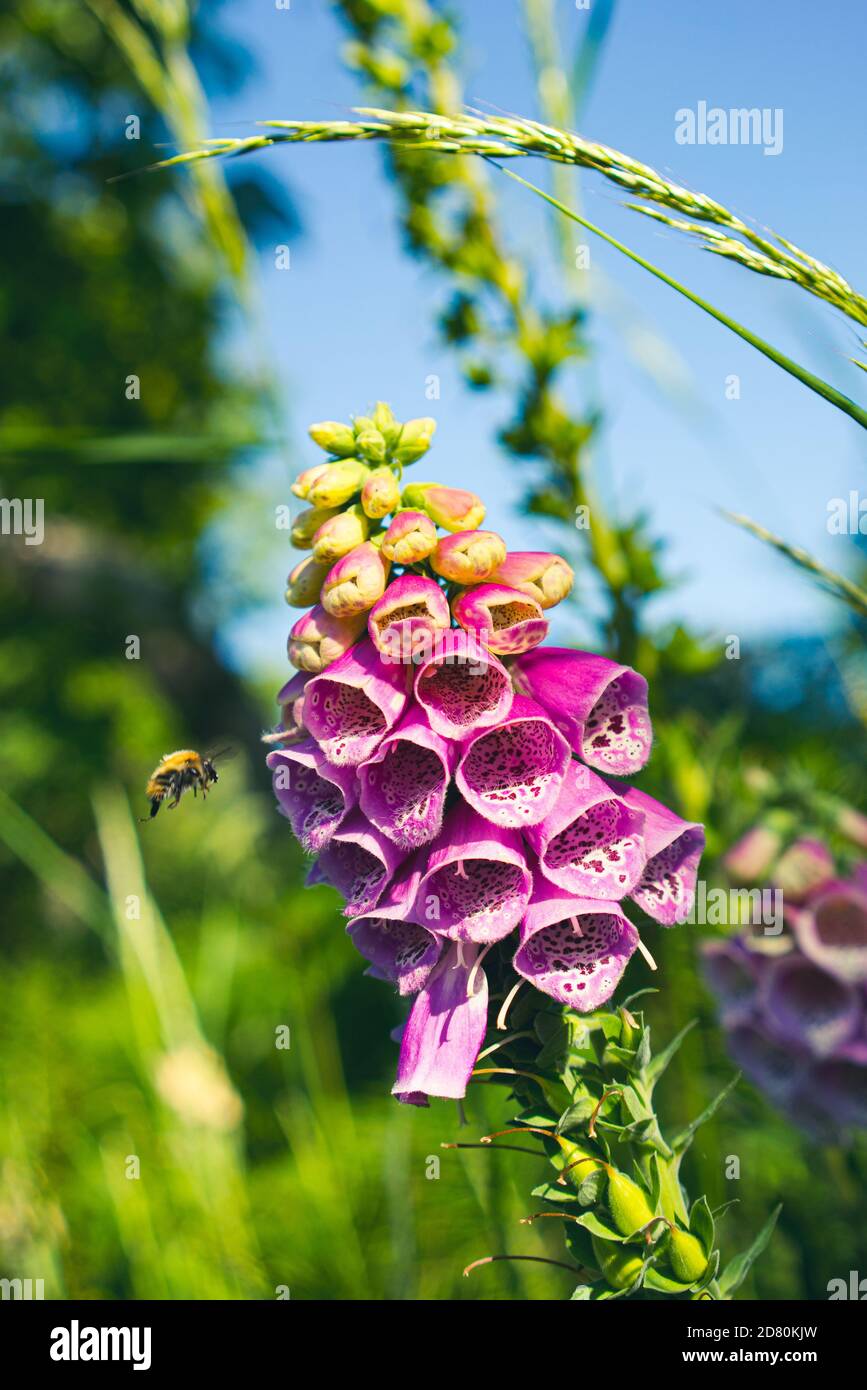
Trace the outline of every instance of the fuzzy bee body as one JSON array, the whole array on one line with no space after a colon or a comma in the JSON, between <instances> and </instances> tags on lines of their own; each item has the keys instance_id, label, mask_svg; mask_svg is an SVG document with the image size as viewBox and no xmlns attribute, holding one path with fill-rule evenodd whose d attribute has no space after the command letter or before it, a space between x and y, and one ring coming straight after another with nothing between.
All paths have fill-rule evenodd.
<instances>
[{"instance_id":1,"label":"fuzzy bee body","mask_svg":"<svg viewBox=\"0 0 867 1390\"><path fill-rule=\"evenodd\" d=\"M164 801L168 800L170 809L177 806L183 794L192 787L195 797L200 789L205 798L209 786L219 780L211 757L204 757L194 750L184 749L165 755L152 773L145 790L151 806L149 820L155 817Z\"/></svg>"}]
</instances>

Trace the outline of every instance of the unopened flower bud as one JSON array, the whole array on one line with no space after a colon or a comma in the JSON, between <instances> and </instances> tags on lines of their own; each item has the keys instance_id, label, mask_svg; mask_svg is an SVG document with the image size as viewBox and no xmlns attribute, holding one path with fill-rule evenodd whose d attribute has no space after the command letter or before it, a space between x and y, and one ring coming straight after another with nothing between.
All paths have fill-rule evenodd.
<instances>
[{"instance_id":1,"label":"unopened flower bud","mask_svg":"<svg viewBox=\"0 0 867 1390\"><path fill-rule=\"evenodd\" d=\"M316 674L322 671L345 652L357 641L364 629L365 621L363 614L347 618L330 614L321 606L317 605L294 624L290 634L288 649L289 659L300 671Z\"/></svg>"},{"instance_id":2,"label":"unopened flower bud","mask_svg":"<svg viewBox=\"0 0 867 1390\"><path fill-rule=\"evenodd\" d=\"M292 544L299 549L309 549L313 546L315 533L326 523L340 514L336 508L318 508L310 507L300 512L294 522L290 533Z\"/></svg>"},{"instance_id":3,"label":"unopened flower bud","mask_svg":"<svg viewBox=\"0 0 867 1390\"><path fill-rule=\"evenodd\" d=\"M323 473L314 480L308 492L308 499L314 506L341 507L360 491L369 473L369 468L358 458L347 458L326 467Z\"/></svg>"},{"instance_id":4,"label":"unopened flower bud","mask_svg":"<svg viewBox=\"0 0 867 1390\"><path fill-rule=\"evenodd\" d=\"M379 519L394 511L400 503L400 492L396 477L389 467L381 467L373 470L365 481L361 496L361 504L366 515L371 518Z\"/></svg>"},{"instance_id":5,"label":"unopened flower bud","mask_svg":"<svg viewBox=\"0 0 867 1390\"><path fill-rule=\"evenodd\" d=\"M393 453L395 460L405 465L415 462L428 451L436 426L436 421L429 417L421 417L404 423L396 446Z\"/></svg>"},{"instance_id":6,"label":"unopened flower bud","mask_svg":"<svg viewBox=\"0 0 867 1390\"><path fill-rule=\"evenodd\" d=\"M392 448L398 440L402 427L401 423L396 420L388 404L380 401L376 405L372 418L373 424L382 433L388 448Z\"/></svg>"},{"instance_id":7,"label":"unopened flower bud","mask_svg":"<svg viewBox=\"0 0 867 1390\"><path fill-rule=\"evenodd\" d=\"M330 514L329 518L316 530L311 542L315 559L323 563L332 563L355 548L366 540L369 532L368 520L360 506L356 505L346 510Z\"/></svg>"},{"instance_id":8,"label":"unopened flower bud","mask_svg":"<svg viewBox=\"0 0 867 1390\"><path fill-rule=\"evenodd\" d=\"M424 512L413 510L402 510L396 514L384 535L382 541L383 554L389 559L403 566L415 564L431 555L437 544L437 532L434 523Z\"/></svg>"},{"instance_id":9,"label":"unopened flower bud","mask_svg":"<svg viewBox=\"0 0 867 1390\"><path fill-rule=\"evenodd\" d=\"M287 582L286 601L289 605L297 607L307 607L318 602L322 585L328 571L328 567L320 563L312 556L308 556L292 569Z\"/></svg>"},{"instance_id":10,"label":"unopened flower bud","mask_svg":"<svg viewBox=\"0 0 867 1390\"><path fill-rule=\"evenodd\" d=\"M838 811L837 822L837 829L854 844L861 848L867 849L867 816L848 805L842 805Z\"/></svg>"},{"instance_id":11,"label":"unopened flower bud","mask_svg":"<svg viewBox=\"0 0 867 1390\"><path fill-rule=\"evenodd\" d=\"M375 464L380 464L384 462L386 455L386 444L384 436L377 428L373 427L356 433L356 449L368 461Z\"/></svg>"},{"instance_id":12,"label":"unopened flower bud","mask_svg":"<svg viewBox=\"0 0 867 1390\"><path fill-rule=\"evenodd\" d=\"M773 877L775 886L781 890L787 903L801 903L816 889L834 877L834 861L831 852L823 842L815 838L802 837L789 846L780 857L774 869Z\"/></svg>"},{"instance_id":13,"label":"unopened flower bud","mask_svg":"<svg viewBox=\"0 0 867 1390\"><path fill-rule=\"evenodd\" d=\"M574 571L561 556L547 552L509 552L492 577L495 581L512 587L532 598L544 609L554 606L567 596L571 590L574 582Z\"/></svg>"},{"instance_id":14,"label":"unopened flower bud","mask_svg":"<svg viewBox=\"0 0 867 1390\"><path fill-rule=\"evenodd\" d=\"M355 437L352 429L348 426L339 422L331 421L325 421L311 425L308 432L312 440L327 452L338 457L349 457L355 453Z\"/></svg>"},{"instance_id":15,"label":"unopened flower bud","mask_svg":"<svg viewBox=\"0 0 867 1390\"><path fill-rule=\"evenodd\" d=\"M506 545L500 536L491 531L474 530L461 532L441 538L429 562L435 572L450 581L464 585L478 584L489 578L506 557Z\"/></svg>"},{"instance_id":16,"label":"unopened flower bud","mask_svg":"<svg viewBox=\"0 0 867 1390\"><path fill-rule=\"evenodd\" d=\"M443 486L436 483L420 483L407 486L402 493L402 503L404 507L424 510L437 525L450 532L473 530L479 527L485 515L485 506L479 497L471 492Z\"/></svg>"},{"instance_id":17,"label":"unopened flower bud","mask_svg":"<svg viewBox=\"0 0 867 1390\"><path fill-rule=\"evenodd\" d=\"M384 560L378 547L368 542L358 546L338 560L329 572L323 584L321 602L328 613L340 618L366 613L384 593L390 567L389 563Z\"/></svg>"},{"instance_id":18,"label":"unopened flower bud","mask_svg":"<svg viewBox=\"0 0 867 1390\"><path fill-rule=\"evenodd\" d=\"M318 478L326 472L332 466L327 463L322 463L308 468L298 475L291 487L293 494L303 500L307 499L311 488Z\"/></svg>"},{"instance_id":19,"label":"unopened flower bud","mask_svg":"<svg viewBox=\"0 0 867 1390\"><path fill-rule=\"evenodd\" d=\"M782 846L782 838L778 831L766 825L759 824L748 830L723 856L723 864L730 878L737 882L757 882L768 874Z\"/></svg>"},{"instance_id":20,"label":"unopened flower bud","mask_svg":"<svg viewBox=\"0 0 867 1390\"><path fill-rule=\"evenodd\" d=\"M453 602L453 615L464 630L475 634L478 641L498 655L513 655L525 652L541 643L547 634L549 624L537 602L520 592L498 584L486 583L462 591Z\"/></svg>"}]
</instances>

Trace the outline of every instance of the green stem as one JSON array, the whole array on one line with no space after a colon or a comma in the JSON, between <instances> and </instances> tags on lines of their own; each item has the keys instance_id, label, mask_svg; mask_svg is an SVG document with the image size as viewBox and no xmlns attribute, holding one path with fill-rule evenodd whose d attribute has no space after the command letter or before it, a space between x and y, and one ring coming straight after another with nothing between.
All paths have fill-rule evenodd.
<instances>
[{"instance_id":1,"label":"green stem","mask_svg":"<svg viewBox=\"0 0 867 1390\"><path fill-rule=\"evenodd\" d=\"M526 187L574 221L600 237L631 260L695 304L776 364L856 421L863 428L867 429L867 412L831 385L799 365L764 340L681 284L676 280L596 225L566 206L539 187L489 158L488 160L505 175Z\"/></svg>"}]
</instances>

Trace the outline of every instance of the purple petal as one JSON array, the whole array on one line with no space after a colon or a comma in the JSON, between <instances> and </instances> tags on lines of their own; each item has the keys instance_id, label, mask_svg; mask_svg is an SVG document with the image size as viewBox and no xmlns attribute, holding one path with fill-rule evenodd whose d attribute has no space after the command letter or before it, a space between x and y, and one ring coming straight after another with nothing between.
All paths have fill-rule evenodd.
<instances>
[{"instance_id":1,"label":"purple petal","mask_svg":"<svg viewBox=\"0 0 867 1390\"><path fill-rule=\"evenodd\" d=\"M630 788L623 797L627 804L645 815L644 838L648 858L643 874L631 896L648 915L666 927L685 921L693 904L698 867L705 844L704 828L699 824L687 822L661 803L636 788Z\"/></svg>"},{"instance_id":2,"label":"purple petal","mask_svg":"<svg viewBox=\"0 0 867 1390\"><path fill-rule=\"evenodd\" d=\"M424 986L442 950L443 942L431 932L411 920L412 907L420 877L420 868L414 867L394 881L373 913L358 917L349 923L347 930L359 952L372 964L374 975L397 984L400 995L414 994Z\"/></svg>"},{"instance_id":3,"label":"purple petal","mask_svg":"<svg viewBox=\"0 0 867 1390\"><path fill-rule=\"evenodd\" d=\"M540 706L523 696L515 696L509 713L497 727L473 732L464 744L455 780L465 799L484 817L503 826L518 827L536 824L546 816L557 801L570 760L570 747Z\"/></svg>"},{"instance_id":4,"label":"purple petal","mask_svg":"<svg viewBox=\"0 0 867 1390\"><path fill-rule=\"evenodd\" d=\"M459 802L447 816L442 830L427 855L427 869L420 885L415 907L415 918L431 930L455 940L492 943L507 935L520 921L530 897L532 882L518 832L494 825L481 817L464 802Z\"/></svg>"},{"instance_id":5,"label":"purple petal","mask_svg":"<svg viewBox=\"0 0 867 1390\"><path fill-rule=\"evenodd\" d=\"M772 1039L754 1024L744 1023L733 1028L728 1036L729 1053L750 1080L778 1104L786 1102L797 1088L806 1073L808 1058L806 1054Z\"/></svg>"},{"instance_id":6,"label":"purple petal","mask_svg":"<svg viewBox=\"0 0 867 1390\"><path fill-rule=\"evenodd\" d=\"M427 1104L427 1096L459 1099L463 1097L485 1035L487 1020L488 986L483 969L475 970L472 995L468 993L470 977L478 953L477 948L466 944L454 944L445 951L425 986L417 996L402 1036L397 1078L392 1093L404 1103Z\"/></svg>"},{"instance_id":7,"label":"purple petal","mask_svg":"<svg viewBox=\"0 0 867 1390\"><path fill-rule=\"evenodd\" d=\"M818 1064L811 1075L811 1081L824 1109L830 1114L836 1124L844 1128L867 1129L867 1066L848 1060L834 1058Z\"/></svg>"},{"instance_id":8,"label":"purple petal","mask_svg":"<svg viewBox=\"0 0 867 1390\"><path fill-rule=\"evenodd\" d=\"M706 942L701 949L703 970L708 985L720 1003L724 1027L731 1027L748 1016L756 999L758 983L766 963L751 954L738 938Z\"/></svg>"},{"instance_id":9,"label":"purple petal","mask_svg":"<svg viewBox=\"0 0 867 1390\"><path fill-rule=\"evenodd\" d=\"M345 899L344 915L350 918L372 914L403 857L394 845L371 826L360 810L356 809L333 836L320 854L318 864L322 879L337 889Z\"/></svg>"},{"instance_id":10,"label":"purple petal","mask_svg":"<svg viewBox=\"0 0 867 1390\"><path fill-rule=\"evenodd\" d=\"M326 760L319 746L312 739L291 748L271 752L266 759L267 766L273 771L273 784L281 812L289 819L294 834L308 853L318 853L339 827L357 799L357 788L352 770L335 766Z\"/></svg>"},{"instance_id":11,"label":"purple petal","mask_svg":"<svg viewBox=\"0 0 867 1390\"><path fill-rule=\"evenodd\" d=\"M337 765L356 766L373 754L384 736L397 722L407 702L407 671L402 665L382 661L372 643L365 641L358 644L327 668L326 672L311 679L307 685L304 698L304 720L309 731L319 743L327 759Z\"/></svg>"},{"instance_id":12,"label":"purple petal","mask_svg":"<svg viewBox=\"0 0 867 1390\"><path fill-rule=\"evenodd\" d=\"M762 992L766 1016L771 1027L782 1039L802 1045L816 1056L827 1056L857 1032L862 1017L862 1007L857 991L851 986L837 979L799 955L791 955L774 962L765 976Z\"/></svg>"},{"instance_id":13,"label":"purple petal","mask_svg":"<svg viewBox=\"0 0 867 1390\"><path fill-rule=\"evenodd\" d=\"M611 997L638 942L638 932L616 903L570 896L549 884L539 876L536 890L521 927L519 947L513 962L515 970L536 987L560 1002L585 1012L595 1009Z\"/></svg>"},{"instance_id":14,"label":"purple petal","mask_svg":"<svg viewBox=\"0 0 867 1390\"><path fill-rule=\"evenodd\" d=\"M420 663L415 682L415 697L426 710L432 728L443 737L462 739L474 729L496 724L508 714L512 702L513 692L509 674L497 657L483 648L472 636L457 628L438 635L429 656Z\"/></svg>"},{"instance_id":15,"label":"purple petal","mask_svg":"<svg viewBox=\"0 0 867 1390\"><path fill-rule=\"evenodd\" d=\"M806 956L841 980L854 982L867 980L867 887L861 888L858 883L836 882L825 886L811 898L806 909L794 915L794 928L798 943Z\"/></svg>"},{"instance_id":16,"label":"purple petal","mask_svg":"<svg viewBox=\"0 0 867 1390\"><path fill-rule=\"evenodd\" d=\"M643 835L644 818L641 811L634 809L603 780L583 765L573 761L569 764L559 798L552 810L540 824L526 828L526 838L538 855L543 874L562 890L596 899L620 900L634 888L644 868L646 857Z\"/></svg>"},{"instance_id":17,"label":"purple petal","mask_svg":"<svg viewBox=\"0 0 867 1390\"><path fill-rule=\"evenodd\" d=\"M375 754L358 769L361 808L375 826L403 850L412 850L433 840L441 828L445 797L458 749L431 730L424 712L413 704L393 732L384 738Z\"/></svg>"},{"instance_id":18,"label":"purple petal","mask_svg":"<svg viewBox=\"0 0 867 1390\"><path fill-rule=\"evenodd\" d=\"M631 775L643 767L649 756L652 740L652 731L647 706L647 681L634 670L591 653L545 646L537 648L516 658L512 669L516 688L535 699L545 708L574 750L591 766L617 776Z\"/></svg>"}]
</instances>

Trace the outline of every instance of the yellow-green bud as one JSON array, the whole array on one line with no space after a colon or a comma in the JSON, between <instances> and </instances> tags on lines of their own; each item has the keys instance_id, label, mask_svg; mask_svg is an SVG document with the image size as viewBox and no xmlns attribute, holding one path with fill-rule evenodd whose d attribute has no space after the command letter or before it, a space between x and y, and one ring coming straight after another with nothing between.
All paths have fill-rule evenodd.
<instances>
[{"instance_id":1,"label":"yellow-green bud","mask_svg":"<svg viewBox=\"0 0 867 1390\"><path fill-rule=\"evenodd\" d=\"M386 444L384 436L377 428L373 427L356 434L356 448L363 457L372 463L379 464L384 462L386 455Z\"/></svg>"},{"instance_id":2,"label":"yellow-green bud","mask_svg":"<svg viewBox=\"0 0 867 1390\"><path fill-rule=\"evenodd\" d=\"M619 1244L605 1240L594 1235L591 1239L595 1258L600 1269L611 1286L617 1289L628 1289L636 1280L642 1268L643 1262L641 1254L632 1247L625 1247Z\"/></svg>"},{"instance_id":3,"label":"yellow-green bud","mask_svg":"<svg viewBox=\"0 0 867 1390\"><path fill-rule=\"evenodd\" d=\"M361 497L361 504L366 515L374 519L379 519L396 510L400 501L400 490L396 477L389 467L379 467L370 473L363 486Z\"/></svg>"},{"instance_id":4,"label":"yellow-green bud","mask_svg":"<svg viewBox=\"0 0 867 1390\"><path fill-rule=\"evenodd\" d=\"M303 500L308 498L310 490L318 478L327 471L330 466L327 462L305 469L295 480L291 488L292 493Z\"/></svg>"},{"instance_id":5,"label":"yellow-green bud","mask_svg":"<svg viewBox=\"0 0 867 1390\"><path fill-rule=\"evenodd\" d=\"M633 1235L653 1220L654 1214L641 1187L626 1175L610 1166L607 1170L608 1176L607 1201L615 1227L622 1235L629 1236Z\"/></svg>"},{"instance_id":6,"label":"yellow-green bud","mask_svg":"<svg viewBox=\"0 0 867 1390\"><path fill-rule=\"evenodd\" d=\"M359 458L348 458L327 466L324 472L313 481L308 493L308 499L314 506L331 507L341 507L360 491L369 473L368 467Z\"/></svg>"},{"instance_id":7,"label":"yellow-green bud","mask_svg":"<svg viewBox=\"0 0 867 1390\"><path fill-rule=\"evenodd\" d=\"M393 451L394 460L408 466L423 456L429 449L436 426L436 421L429 417L420 417L404 423L396 446Z\"/></svg>"},{"instance_id":8,"label":"yellow-green bud","mask_svg":"<svg viewBox=\"0 0 867 1390\"><path fill-rule=\"evenodd\" d=\"M309 428L308 432L312 440L327 452L340 457L348 457L355 453L355 439L351 427L342 423L333 421L325 421L312 424Z\"/></svg>"},{"instance_id":9,"label":"yellow-green bud","mask_svg":"<svg viewBox=\"0 0 867 1390\"><path fill-rule=\"evenodd\" d=\"M328 572L328 566L319 562L312 556L308 556L291 571L287 581L286 602L292 606L307 608L318 602L323 582Z\"/></svg>"},{"instance_id":10,"label":"yellow-green bud","mask_svg":"<svg viewBox=\"0 0 867 1390\"><path fill-rule=\"evenodd\" d=\"M318 508L310 507L300 512L292 526L291 533L292 544L298 549L310 549L313 544L313 538L317 530L328 520L338 515L337 509L331 508Z\"/></svg>"},{"instance_id":11,"label":"yellow-green bud","mask_svg":"<svg viewBox=\"0 0 867 1390\"><path fill-rule=\"evenodd\" d=\"M666 1255L675 1278L686 1284L690 1284L701 1278L707 1267L708 1259L700 1242L693 1234L675 1228L670 1230L665 1242Z\"/></svg>"},{"instance_id":12,"label":"yellow-green bud","mask_svg":"<svg viewBox=\"0 0 867 1390\"><path fill-rule=\"evenodd\" d=\"M316 532L312 539L312 546L315 559L320 562L331 564L366 540L369 532L368 520L360 506L356 505L346 510L332 514Z\"/></svg>"},{"instance_id":13,"label":"yellow-green bud","mask_svg":"<svg viewBox=\"0 0 867 1390\"><path fill-rule=\"evenodd\" d=\"M396 420L388 404L380 401L376 405L372 418L373 424L382 434L388 448L392 448L399 438L402 427L401 423Z\"/></svg>"}]
</instances>

